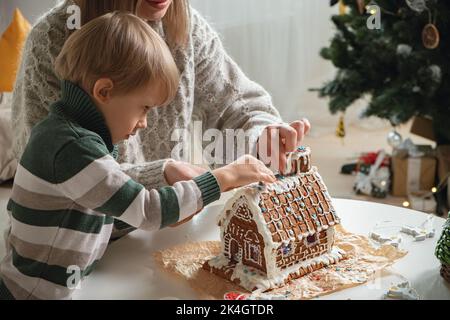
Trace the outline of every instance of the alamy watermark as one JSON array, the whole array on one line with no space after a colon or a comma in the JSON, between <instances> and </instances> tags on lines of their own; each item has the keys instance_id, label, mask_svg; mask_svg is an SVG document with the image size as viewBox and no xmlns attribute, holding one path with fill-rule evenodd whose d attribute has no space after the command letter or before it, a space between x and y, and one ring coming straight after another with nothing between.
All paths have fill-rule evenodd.
<instances>
[{"instance_id":1,"label":"alamy watermark","mask_svg":"<svg viewBox=\"0 0 450 320\"><path fill-rule=\"evenodd\" d=\"M81 29L81 8L77 5L71 5L67 7L67 11L66 12L69 16L67 20L66 25L69 30L72 30Z\"/></svg>"},{"instance_id":2,"label":"alamy watermark","mask_svg":"<svg viewBox=\"0 0 450 320\"><path fill-rule=\"evenodd\" d=\"M171 158L191 163L195 165L202 165L217 166L226 165L236 161L236 159L241 159L245 155L251 155L256 158L258 158L274 171L279 170L279 155L282 148L280 144L284 142L281 137L280 129L274 128L262 130L259 136L240 129L226 129L222 131L214 128L204 130L202 121L194 121L192 128L179 128L174 130L171 136L171 141L176 143L171 152Z\"/></svg>"},{"instance_id":3,"label":"alamy watermark","mask_svg":"<svg viewBox=\"0 0 450 320\"><path fill-rule=\"evenodd\" d=\"M82 272L80 267L76 265L72 265L67 268L66 273L70 275L67 279L66 284L67 288L71 290L77 290L81 289Z\"/></svg>"},{"instance_id":4,"label":"alamy watermark","mask_svg":"<svg viewBox=\"0 0 450 320\"><path fill-rule=\"evenodd\" d=\"M369 5L367 6L366 7L366 12L371 15L368 17L366 25L369 30L380 30L381 28L381 8L377 5Z\"/></svg>"}]
</instances>

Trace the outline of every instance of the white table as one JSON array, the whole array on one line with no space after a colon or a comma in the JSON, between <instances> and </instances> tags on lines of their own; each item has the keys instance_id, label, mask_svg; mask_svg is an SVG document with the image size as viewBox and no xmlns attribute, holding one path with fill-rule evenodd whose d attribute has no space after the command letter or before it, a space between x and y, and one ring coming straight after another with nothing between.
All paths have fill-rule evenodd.
<instances>
[{"instance_id":1,"label":"white table","mask_svg":"<svg viewBox=\"0 0 450 320\"><path fill-rule=\"evenodd\" d=\"M153 233L141 231L137 231L111 245L98 268L83 284L82 289L76 293L75 299L162 299L167 298L196 299L197 295L183 280L174 280L166 273L161 271L159 266L155 266L152 256L153 252L171 247L188 241L219 240L219 229L216 225L217 216L222 209L222 205L215 205L208 208L192 221L178 228L170 228ZM435 237L421 242L414 242L410 236L404 236L403 248L409 251L407 255L393 265L390 269L406 278L423 299L450 299L450 287L439 275L440 262L434 257L435 246L445 220L437 217L434 222L437 233ZM335 199L334 203L337 211L342 219L342 224L348 231L359 234L368 235L369 231L379 222L388 220L397 225L419 225L426 219L427 215L423 213L402 208L360 201ZM322 297L322 299L380 299L392 283L399 283L403 278L394 275L390 275L373 282Z\"/></svg>"},{"instance_id":2,"label":"white table","mask_svg":"<svg viewBox=\"0 0 450 320\"><path fill-rule=\"evenodd\" d=\"M75 293L74 299L197 299L197 294L183 280L175 280L153 263L152 253L189 241L219 240L219 230L215 222L223 206L216 205L206 208L200 215L190 222L177 228L169 228L156 232L136 231L111 245L96 269L82 284L82 288ZM434 250L445 219L435 218L436 237L420 242L415 242L408 236L404 236L403 248L409 251L407 255L395 263L389 270L406 278L423 299L450 299L450 287L439 275L440 264L434 256ZM337 211L341 218L343 227L353 233L367 235L378 222L389 220L396 225L410 225L417 226L425 220L427 215L423 213L402 208L360 201L335 199L334 203ZM396 275L388 275L376 281L325 296L320 299L380 299L392 283L398 283L403 279Z\"/></svg>"}]
</instances>

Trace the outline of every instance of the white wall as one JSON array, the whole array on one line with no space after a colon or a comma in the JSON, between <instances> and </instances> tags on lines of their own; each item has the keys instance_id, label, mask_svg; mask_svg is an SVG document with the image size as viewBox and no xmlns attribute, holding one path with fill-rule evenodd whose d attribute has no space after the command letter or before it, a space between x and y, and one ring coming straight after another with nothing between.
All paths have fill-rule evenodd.
<instances>
[{"instance_id":1,"label":"white wall","mask_svg":"<svg viewBox=\"0 0 450 320\"><path fill-rule=\"evenodd\" d=\"M272 96L274 103L286 121L290 121L304 117L308 117L314 125L314 132L319 134L335 131L339 116L331 116L328 110L328 103L326 99L319 99L316 92L309 92L310 88L320 87L324 82L333 78L335 70L331 63L322 59L319 54L321 48L328 45L335 32L335 28L331 21L331 15L338 12L338 6L330 7L328 0L190 0L191 4L200 11L222 36L224 44L228 52L248 75L252 79L264 86ZM379 122L371 120L361 122L359 116L366 103L361 101L347 113L347 124L356 124L370 128L380 126Z\"/></svg>"},{"instance_id":2,"label":"white wall","mask_svg":"<svg viewBox=\"0 0 450 320\"><path fill-rule=\"evenodd\" d=\"M274 103L286 121L290 121L307 116L317 126L334 126L336 121L327 110L327 101L317 99L317 94L307 91L312 87L318 87L326 80L333 76L334 70L331 65L319 57L319 50L327 44L334 32L330 19L331 15L338 9L329 7L329 1L305 0L191 0L192 5L202 13L221 35L225 46L230 54L247 74L250 78L264 86L272 96Z\"/></svg>"},{"instance_id":3,"label":"white wall","mask_svg":"<svg viewBox=\"0 0 450 320\"><path fill-rule=\"evenodd\" d=\"M56 3L56 0L0 0L0 32L4 31L11 21L13 13L15 8L19 8L26 18L33 24L36 19Z\"/></svg>"}]
</instances>

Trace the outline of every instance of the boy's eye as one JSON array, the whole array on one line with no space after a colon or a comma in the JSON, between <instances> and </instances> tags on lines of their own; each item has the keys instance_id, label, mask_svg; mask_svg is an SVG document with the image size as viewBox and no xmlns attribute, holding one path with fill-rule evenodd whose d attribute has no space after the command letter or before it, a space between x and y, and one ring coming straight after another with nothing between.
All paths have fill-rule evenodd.
<instances>
[{"instance_id":1,"label":"boy's eye","mask_svg":"<svg viewBox=\"0 0 450 320\"><path fill-rule=\"evenodd\" d=\"M149 106L145 106L144 108L147 113L149 111L151 107Z\"/></svg>"}]
</instances>

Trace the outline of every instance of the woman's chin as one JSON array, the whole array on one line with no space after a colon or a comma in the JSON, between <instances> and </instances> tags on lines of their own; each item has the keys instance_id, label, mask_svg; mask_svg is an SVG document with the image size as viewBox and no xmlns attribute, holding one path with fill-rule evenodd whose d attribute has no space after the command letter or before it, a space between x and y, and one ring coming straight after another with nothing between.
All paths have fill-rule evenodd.
<instances>
[{"instance_id":1,"label":"woman's chin","mask_svg":"<svg viewBox=\"0 0 450 320\"><path fill-rule=\"evenodd\" d=\"M167 12L168 8L167 8L160 10L155 10L152 8L140 8L142 9L138 10L138 16L145 20L150 21L158 21L162 19L165 15Z\"/></svg>"}]
</instances>

